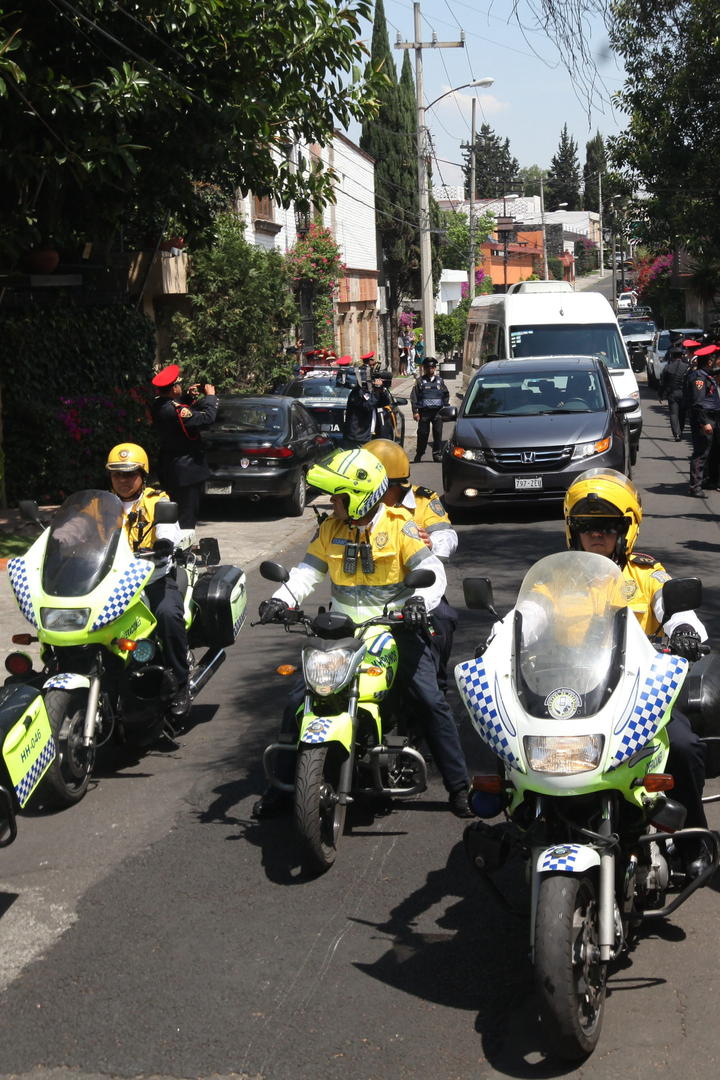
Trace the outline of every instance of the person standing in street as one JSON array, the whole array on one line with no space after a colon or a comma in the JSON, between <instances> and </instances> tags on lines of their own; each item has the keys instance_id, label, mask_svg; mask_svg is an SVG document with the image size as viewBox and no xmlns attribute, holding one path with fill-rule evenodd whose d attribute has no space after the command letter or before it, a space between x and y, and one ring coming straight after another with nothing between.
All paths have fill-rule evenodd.
<instances>
[{"instance_id":1,"label":"person standing in street","mask_svg":"<svg viewBox=\"0 0 720 1080\"><path fill-rule=\"evenodd\" d=\"M369 366L374 358L374 353L369 353L362 357L365 366L358 372L358 384L351 389L346 404L343 432L346 447L361 447L364 443L373 438L376 433L379 411L391 405L391 399L382 377Z\"/></svg>"},{"instance_id":2,"label":"person standing in street","mask_svg":"<svg viewBox=\"0 0 720 1080\"><path fill-rule=\"evenodd\" d=\"M717 355L720 351L720 347L712 343L700 349L695 353L697 368L690 378L689 389L690 422L693 445L690 463L690 480L689 495L701 498L703 489L718 490L720 459L720 396L717 378L714 373Z\"/></svg>"},{"instance_id":3,"label":"person standing in street","mask_svg":"<svg viewBox=\"0 0 720 1080\"><path fill-rule=\"evenodd\" d=\"M673 347L670 351L670 355L661 375L658 397L659 402L667 400L671 430L675 441L681 441L685 423L686 409L686 381L689 370L687 355L683 347Z\"/></svg>"},{"instance_id":4,"label":"person standing in street","mask_svg":"<svg viewBox=\"0 0 720 1080\"><path fill-rule=\"evenodd\" d=\"M443 380L436 372L436 361L434 357L426 357L422 364L422 374L416 381L411 394L411 404L414 419L418 422L415 462L420 462L424 455L432 427L432 448L433 460L437 462L441 461L443 423L441 411L449 402L449 391Z\"/></svg>"},{"instance_id":5,"label":"person standing in street","mask_svg":"<svg viewBox=\"0 0 720 1080\"><path fill-rule=\"evenodd\" d=\"M183 394L179 366L172 363L156 374L151 382L158 392L152 407L153 424L158 429L160 438L159 471L161 485L178 505L179 523L181 529L195 529L203 483L211 474L204 455L200 434L201 428L210 426L216 419L218 404L214 386L208 383L203 386L204 398L200 403L200 385L189 386L187 395Z\"/></svg>"}]
</instances>

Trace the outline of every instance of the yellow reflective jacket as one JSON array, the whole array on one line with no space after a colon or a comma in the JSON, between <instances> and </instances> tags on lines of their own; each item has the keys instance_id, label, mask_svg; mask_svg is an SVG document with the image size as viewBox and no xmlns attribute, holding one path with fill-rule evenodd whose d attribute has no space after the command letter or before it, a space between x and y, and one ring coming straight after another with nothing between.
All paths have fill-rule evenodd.
<instances>
[{"instance_id":1,"label":"yellow reflective jacket","mask_svg":"<svg viewBox=\"0 0 720 1080\"><path fill-rule=\"evenodd\" d=\"M643 631L648 636L653 636L661 632L661 625L656 616L652 605L655 594L671 576L660 562L652 556L638 552L630 555L622 572L624 583L624 591L628 605L637 617Z\"/></svg>"},{"instance_id":2,"label":"yellow reflective jacket","mask_svg":"<svg viewBox=\"0 0 720 1080\"><path fill-rule=\"evenodd\" d=\"M125 515L123 525L131 548L134 552L142 548L152 548L156 538L153 524L156 503L161 500L168 500L169 496L160 489L145 487L130 509Z\"/></svg>"}]
</instances>

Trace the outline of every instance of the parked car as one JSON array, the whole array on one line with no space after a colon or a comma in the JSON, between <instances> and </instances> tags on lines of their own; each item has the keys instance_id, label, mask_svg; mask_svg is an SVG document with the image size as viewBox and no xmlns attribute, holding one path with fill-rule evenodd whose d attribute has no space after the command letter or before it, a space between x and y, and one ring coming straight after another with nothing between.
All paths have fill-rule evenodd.
<instances>
[{"instance_id":1,"label":"parked car","mask_svg":"<svg viewBox=\"0 0 720 1080\"><path fill-rule=\"evenodd\" d=\"M686 339L701 340L704 333L702 329L695 327L688 328L672 328L656 332L649 350L647 358L647 376L649 386L655 388L659 386L661 377L666 363L665 358L667 351L673 344L680 343Z\"/></svg>"},{"instance_id":2,"label":"parked car","mask_svg":"<svg viewBox=\"0 0 720 1080\"><path fill-rule=\"evenodd\" d=\"M634 398L617 399L605 363L597 357L552 357L492 361L482 367L469 384L452 436L444 450L442 462L444 497L449 507L471 507L487 500L509 499L515 501L561 499L570 483L582 472L591 467L609 467L631 475L630 435L627 416L637 404Z\"/></svg>"},{"instance_id":3,"label":"parked car","mask_svg":"<svg viewBox=\"0 0 720 1080\"><path fill-rule=\"evenodd\" d=\"M342 442L346 402L351 390L351 385L339 385L335 377L327 378L296 379L286 384L283 392L288 396L301 400L304 407L315 419L321 432L325 433L336 443ZM395 441L404 446L405 428L405 419L399 407L407 404L408 399L403 397L397 398L390 394L395 422ZM347 378L357 381L357 375L353 373Z\"/></svg>"},{"instance_id":4,"label":"parked car","mask_svg":"<svg viewBox=\"0 0 720 1080\"><path fill-rule=\"evenodd\" d=\"M621 292L617 299L616 307L617 313L626 312L630 312L635 308L637 301L637 294L633 291Z\"/></svg>"},{"instance_id":5,"label":"parked car","mask_svg":"<svg viewBox=\"0 0 720 1080\"><path fill-rule=\"evenodd\" d=\"M654 335L657 329L655 324L651 319L643 318L629 318L619 322L620 330L628 350L633 371L637 373L646 372L646 355L652 345Z\"/></svg>"},{"instance_id":6,"label":"parked car","mask_svg":"<svg viewBox=\"0 0 720 1080\"><path fill-rule=\"evenodd\" d=\"M263 497L282 498L286 515L299 517L305 508L307 490L306 475L310 466L333 450L333 442L320 431L315 420L299 402L290 397L274 396L229 395L220 397L216 423L202 434L208 464L213 474L204 484L204 495L251 499L256 502Z\"/></svg>"}]
</instances>

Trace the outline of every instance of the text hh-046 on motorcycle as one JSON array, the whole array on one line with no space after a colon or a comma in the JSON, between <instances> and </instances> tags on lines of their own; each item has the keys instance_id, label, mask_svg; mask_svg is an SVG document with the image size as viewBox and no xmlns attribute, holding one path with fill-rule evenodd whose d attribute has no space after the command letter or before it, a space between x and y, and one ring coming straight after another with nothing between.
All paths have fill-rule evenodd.
<instances>
[{"instance_id":1,"label":"text hh-046 on motorcycle","mask_svg":"<svg viewBox=\"0 0 720 1080\"><path fill-rule=\"evenodd\" d=\"M543 558L526 573L514 611L498 624L484 653L455 667L457 685L476 730L498 758L505 776L475 778L474 810L490 818L505 808L508 821L492 826L480 822L466 830L466 849L492 885L494 871L511 853L529 859L531 953L550 1052L569 1059L583 1058L595 1048L602 1020L608 964L628 948L641 921L670 914L715 872L720 848L717 834L706 829L683 829L686 809L666 795L674 780L663 772L670 748L666 724L689 667L686 660L654 648L626 603L621 572L613 562L599 555L572 551ZM664 617L697 606L701 589L698 579L676 579L663 586ZM710 867L693 881L685 876L677 848L690 841L706 841L712 854ZM467 606L493 608L487 580L465 581ZM666 904L666 891L680 886L679 894ZM493 807L488 792L498 794Z\"/></svg>"},{"instance_id":2,"label":"text hh-046 on motorcycle","mask_svg":"<svg viewBox=\"0 0 720 1080\"><path fill-rule=\"evenodd\" d=\"M381 720L380 705L395 680L399 653L390 628L402 630L403 614L385 609L383 614L357 623L344 614L322 611L312 619L299 610L290 609L281 616L288 632L296 625L309 639L301 654L305 686L304 702L298 710L299 739L293 734L288 742L272 743L264 752L263 764L269 782L294 796L295 821L311 868L323 872L333 864L345 824L347 806L360 796L410 797L427 789L427 768L424 758L412 744L412 737L396 728L389 732ZM407 575L398 590L429 587L435 579L433 570L415 569ZM278 754L296 754L295 784L283 782L276 770ZM290 576L282 565L264 561L259 572L270 581L286 582ZM293 674L296 668L288 666L281 674Z\"/></svg>"},{"instance_id":3,"label":"text hh-046 on motorcycle","mask_svg":"<svg viewBox=\"0 0 720 1080\"><path fill-rule=\"evenodd\" d=\"M111 737L146 747L167 731L169 702L177 688L175 676L162 661L162 645L155 636L156 620L142 593L161 557L151 551L132 553L124 528L122 505L114 494L96 489L73 494L56 513L51 524L24 555L8 562L8 576L21 612L36 629L37 636L15 634L16 643L41 642L43 671L33 672L31 658L15 652L5 661L14 682L23 681L50 723L57 755L37 789L37 800L45 806L67 807L78 801L87 789L97 749ZM189 681L190 694L196 694L225 658L224 647L233 642L244 620L246 602L245 577L240 568L219 566L218 541L203 540L198 547L176 552L180 564L174 568L184 600L190 646L208 647L198 664L192 656ZM155 504L155 524L177 521L177 505L164 500ZM34 519L42 525L35 506Z\"/></svg>"}]
</instances>

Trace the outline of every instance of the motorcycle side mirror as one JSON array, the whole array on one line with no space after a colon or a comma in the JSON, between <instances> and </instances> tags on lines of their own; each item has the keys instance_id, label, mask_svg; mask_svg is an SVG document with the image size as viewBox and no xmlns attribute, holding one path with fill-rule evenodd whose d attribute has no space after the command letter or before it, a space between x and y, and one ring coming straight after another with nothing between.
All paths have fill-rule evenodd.
<instances>
[{"instance_id":1,"label":"motorcycle side mirror","mask_svg":"<svg viewBox=\"0 0 720 1080\"><path fill-rule=\"evenodd\" d=\"M463 583L463 590L465 602L468 609L477 610L486 610L497 619L501 618L494 607L493 589L489 578L464 578Z\"/></svg>"},{"instance_id":2,"label":"motorcycle side mirror","mask_svg":"<svg viewBox=\"0 0 720 1080\"><path fill-rule=\"evenodd\" d=\"M455 421L457 418L457 409L455 406L445 405L440 411L440 416L443 421Z\"/></svg>"},{"instance_id":3,"label":"motorcycle side mirror","mask_svg":"<svg viewBox=\"0 0 720 1080\"><path fill-rule=\"evenodd\" d=\"M178 503L163 499L156 501L153 518L153 524L174 524L178 522Z\"/></svg>"},{"instance_id":4,"label":"motorcycle side mirror","mask_svg":"<svg viewBox=\"0 0 720 1080\"><path fill-rule=\"evenodd\" d=\"M702 602L702 584L700 579L696 577L690 578L674 578L664 583L662 590L662 594L664 621L679 612L692 610L700 606Z\"/></svg>"},{"instance_id":5,"label":"motorcycle side mirror","mask_svg":"<svg viewBox=\"0 0 720 1080\"><path fill-rule=\"evenodd\" d=\"M434 570L418 568L409 572L405 577L403 583L405 587L416 589L428 588L435 582L436 576Z\"/></svg>"},{"instance_id":6,"label":"motorcycle side mirror","mask_svg":"<svg viewBox=\"0 0 720 1080\"><path fill-rule=\"evenodd\" d=\"M43 528L45 527L41 517L38 504L35 500L20 500L18 504L19 510L24 519L37 525Z\"/></svg>"},{"instance_id":7,"label":"motorcycle side mirror","mask_svg":"<svg viewBox=\"0 0 720 1080\"><path fill-rule=\"evenodd\" d=\"M409 399L405 397L394 397L394 401L396 405L401 406L407 405Z\"/></svg>"},{"instance_id":8,"label":"motorcycle side mirror","mask_svg":"<svg viewBox=\"0 0 720 1080\"><path fill-rule=\"evenodd\" d=\"M273 582L284 583L289 580L289 572L282 564L272 561L263 561L260 565L259 569L262 577Z\"/></svg>"},{"instance_id":9,"label":"motorcycle side mirror","mask_svg":"<svg viewBox=\"0 0 720 1080\"><path fill-rule=\"evenodd\" d=\"M204 537L200 539L198 547L201 555L204 561L206 566L214 566L219 565L221 560L218 540L213 537Z\"/></svg>"}]
</instances>

